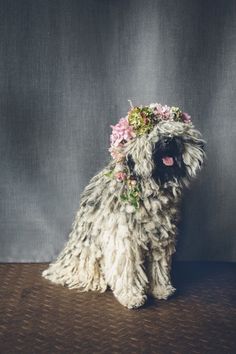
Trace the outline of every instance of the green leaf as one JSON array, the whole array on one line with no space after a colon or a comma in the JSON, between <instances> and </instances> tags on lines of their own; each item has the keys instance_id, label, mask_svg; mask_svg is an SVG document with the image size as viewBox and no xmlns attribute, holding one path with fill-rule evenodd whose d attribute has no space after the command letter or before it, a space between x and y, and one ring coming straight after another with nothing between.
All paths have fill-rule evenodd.
<instances>
[{"instance_id":1,"label":"green leaf","mask_svg":"<svg viewBox=\"0 0 236 354\"><path fill-rule=\"evenodd\" d=\"M113 173L113 171L110 171L103 174L108 177L112 177Z\"/></svg>"},{"instance_id":2,"label":"green leaf","mask_svg":"<svg viewBox=\"0 0 236 354\"><path fill-rule=\"evenodd\" d=\"M127 196L124 194L120 196L121 200L125 201L128 200Z\"/></svg>"}]
</instances>

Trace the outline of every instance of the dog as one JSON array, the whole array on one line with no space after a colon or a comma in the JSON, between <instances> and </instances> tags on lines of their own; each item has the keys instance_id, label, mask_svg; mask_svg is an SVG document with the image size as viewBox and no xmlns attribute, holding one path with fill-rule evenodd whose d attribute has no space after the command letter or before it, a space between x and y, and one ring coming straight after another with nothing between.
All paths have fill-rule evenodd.
<instances>
[{"instance_id":1,"label":"dog","mask_svg":"<svg viewBox=\"0 0 236 354\"><path fill-rule=\"evenodd\" d=\"M71 229L67 243L57 258L41 275L54 283L84 291L93 291L104 292L109 286L119 303L130 309L143 306L149 296L159 299L167 299L176 291L171 282L171 270L172 256L176 251L180 205L185 187L189 187L191 180L195 178L202 167L206 156L204 147L205 141L201 138L201 134L194 126L188 113L182 111L177 107L171 107L157 103L144 106L133 106L130 100L131 106L126 116L119 121L112 129L110 151L112 158L105 168L100 171L91 179L81 195L80 204Z\"/></svg>"}]
</instances>

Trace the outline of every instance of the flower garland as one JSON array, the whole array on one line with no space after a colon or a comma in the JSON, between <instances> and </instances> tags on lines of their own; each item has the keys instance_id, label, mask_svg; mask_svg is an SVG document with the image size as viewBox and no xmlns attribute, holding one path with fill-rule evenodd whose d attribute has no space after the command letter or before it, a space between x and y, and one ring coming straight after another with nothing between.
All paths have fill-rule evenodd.
<instances>
[{"instance_id":1,"label":"flower garland","mask_svg":"<svg viewBox=\"0 0 236 354\"><path fill-rule=\"evenodd\" d=\"M179 107L170 107L166 105L162 105L159 103L153 103L147 106L133 106L131 101L129 100L131 107L127 113L126 117L122 117L116 125L111 125L112 131L110 138L111 145L109 151L112 157L115 161L116 165L112 171L105 175L109 177L114 178L118 181L123 183L126 191L121 196L121 200L130 203L136 210L139 206L141 197L141 188L139 182L134 174L132 174L128 167L123 150L124 144L138 136L148 133L153 129L155 125L162 121L173 121L185 123L191 123L191 118L189 114L181 111Z\"/></svg>"},{"instance_id":2,"label":"flower garland","mask_svg":"<svg viewBox=\"0 0 236 354\"><path fill-rule=\"evenodd\" d=\"M141 187L138 181L138 180L130 170L125 162L123 160L123 164L117 164L113 170L105 174L107 177L114 178L118 181L124 183L124 186L125 190L121 195L120 197L122 201L127 202L135 209L139 208L140 201L141 197Z\"/></svg>"}]
</instances>

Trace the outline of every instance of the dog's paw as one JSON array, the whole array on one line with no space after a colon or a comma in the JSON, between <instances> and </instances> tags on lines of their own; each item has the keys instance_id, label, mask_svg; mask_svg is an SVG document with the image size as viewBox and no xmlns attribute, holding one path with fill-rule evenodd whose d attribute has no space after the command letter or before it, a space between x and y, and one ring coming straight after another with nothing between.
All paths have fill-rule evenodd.
<instances>
[{"instance_id":1,"label":"dog's paw","mask_svg":"<svg viewBox=\"0 0 236 354\"><path fill-rule=\"evenodd\" d=\"M153 297L161 300L162 299L167 300L170 296L174 294L176 290L172 285L168 285L165 287L157 287L152 290L151 295Z\"/></svg>"},{"instance_id":2,"label":"dog's paw","mask_svg":"<svg viewBox=\"0 0 236 354\"><path fill-rule=\"evenodd\" d=\"M143 294L126 294L121 297L122 296L116 296L116 297L121 304L129 309L133 309L141 307L146 302L147 296Z\"/></svg>"}]
</instances>

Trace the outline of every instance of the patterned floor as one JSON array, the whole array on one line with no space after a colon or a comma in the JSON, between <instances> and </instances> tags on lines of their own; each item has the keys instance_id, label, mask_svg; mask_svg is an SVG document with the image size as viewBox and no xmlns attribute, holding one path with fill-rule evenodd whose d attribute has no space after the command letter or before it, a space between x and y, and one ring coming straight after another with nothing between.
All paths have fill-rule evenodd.
<instances>
[{"instance_id":1,"label":"patterned floor","mask_svg":"<svg viewBox=\"0 0 236 354\"><path fill-rule=\"evenodd\" d=\"M136 310L128 310L122 307L115 299L110 291L103 294L89 293L78 293L74 290L69 290L60 286L54 286L40 276L42 270L46 268L47 264L0 264L0 353L8 354L13 353L31 354L38 353L46 354L67 353L90 354L94 353L111 354L121 353L146 354L206 354L211 353L218 354L236 354L236 263L190 262L173 262L173 269L172 273L173 285L179 290L168 300L150 300L144 308Z\"/></svg>"}]
</instances>

